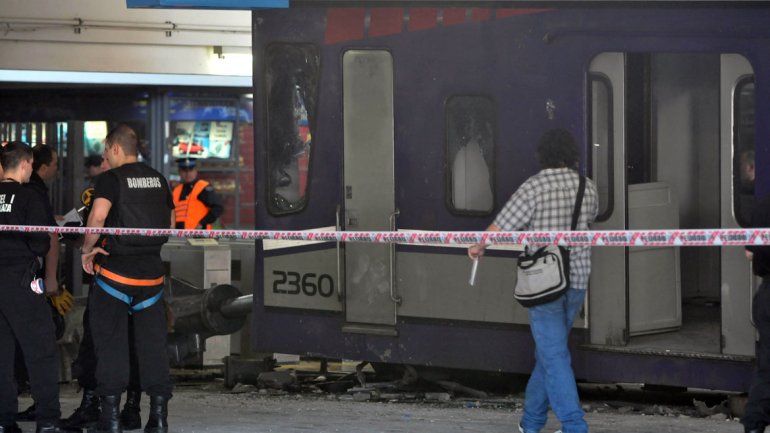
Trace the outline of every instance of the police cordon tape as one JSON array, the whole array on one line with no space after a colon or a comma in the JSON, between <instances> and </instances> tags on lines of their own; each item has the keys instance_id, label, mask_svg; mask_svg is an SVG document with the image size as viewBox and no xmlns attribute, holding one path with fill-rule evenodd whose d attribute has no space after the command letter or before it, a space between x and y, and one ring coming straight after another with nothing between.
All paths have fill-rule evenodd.
<instances>
[{"instance_id":1,"label":"police cordon tape","mask_svg":"<svg viewBox=\"0 0 770 433\"><path fill-rule=\"evenodd\" d=\"M770 228L738 229L591 231L476 232L436 231L416 232L412 231L396 232L368 231L299 231L245 230L194 230L127 228L100 228L43 226L0 225L0 232L43 232L67 234L95 234L145 236L164 236L184 238L220 238L246 240L269 240L335 242L390 243L439 245L467 245L474 244L497 245L546 245L550 244L570 246L711 246L770 245Z\"/></svg>"}]
</instances>

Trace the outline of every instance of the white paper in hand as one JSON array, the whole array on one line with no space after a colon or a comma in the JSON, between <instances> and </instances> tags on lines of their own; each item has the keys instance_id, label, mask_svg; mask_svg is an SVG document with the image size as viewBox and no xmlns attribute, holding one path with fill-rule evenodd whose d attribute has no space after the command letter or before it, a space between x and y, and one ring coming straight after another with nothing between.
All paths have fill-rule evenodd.
<instances>
[{"instance_id":1,"label":"white paper in hand","mask_svg":"<svg viewBox=\"0 0 770 433\"><path fill-rule=\"evenodd\" d=\"M469 280L469 283L472 287L475 283L475 280L479 262L479 258L477 256L473 261L471 272Z\"/></svg>"}]
</instances>

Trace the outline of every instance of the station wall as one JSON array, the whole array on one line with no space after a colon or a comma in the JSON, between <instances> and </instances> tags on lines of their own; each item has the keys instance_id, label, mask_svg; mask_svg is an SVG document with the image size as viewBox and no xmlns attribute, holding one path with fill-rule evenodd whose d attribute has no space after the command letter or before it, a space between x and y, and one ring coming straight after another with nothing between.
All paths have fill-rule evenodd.
<instances>
[{"instance_id":1,"label":"station wall","mask_svg":"<svg viewBox=\"0 0 770 433\"><path fill-rule=\"evenodd\" d=\"M0 69L73 71L229 75L251 76L251 15L249 11L176 10L157 9L147 10L127 9L125 0L4 0L0 20Z\"/></svg>"}]
</instances>

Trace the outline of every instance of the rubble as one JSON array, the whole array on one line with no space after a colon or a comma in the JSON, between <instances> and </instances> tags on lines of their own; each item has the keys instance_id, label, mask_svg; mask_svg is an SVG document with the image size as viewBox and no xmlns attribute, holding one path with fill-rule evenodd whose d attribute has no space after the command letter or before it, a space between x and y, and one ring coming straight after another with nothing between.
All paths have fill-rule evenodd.
<instances>
[{"instance_id":1,"label":"rubble","mask_svg":"<svg viewBox=\"0 0 770 433\"><path fill-rule=\"evenodd\" d=\"M372 371L364 371L368 363L358 363L354 372L313 371L288 369L260 373L256 384L237 383L228 393L235 394L255 394L268 397L316 398L351 402L412 403L473 409L478 408L520 410L523 404L523 389L511 395L495 395L459 382L440 378L436 375L421 375L413 367L405 367L401 377L388 381L373 381L376 377ZM651 392L640 384L579 384L583 409L586 413L632 415L684 418L703 418L718 421L736 421L742 409L741 396L729 396L716 393L706 394L702 399L698 393L687 401L685 396L692 395L682 391L657 393ZM669 398L659 398L662 394Z\"/></svg>"}]
</instances>

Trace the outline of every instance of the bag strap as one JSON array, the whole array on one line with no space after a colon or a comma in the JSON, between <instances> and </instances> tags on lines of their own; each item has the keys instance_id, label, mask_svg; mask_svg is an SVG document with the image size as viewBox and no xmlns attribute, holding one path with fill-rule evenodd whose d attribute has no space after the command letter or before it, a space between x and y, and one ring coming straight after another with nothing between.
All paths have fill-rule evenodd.
<instances>
[{"instance_id":1,"label":"bag strap","mask_svg":"<svg viewBox=\"0 0 770 433\"><path fill-rule=\"evenodd\" d=\"M580 214L580 210L583 199L585 188L586 178L583 176L579 176L579 185L575 203L572 216L571 229L569 230L573 231L576 229L578 220Z\"/></svg>"}]
</instances>

